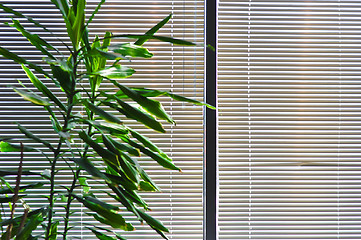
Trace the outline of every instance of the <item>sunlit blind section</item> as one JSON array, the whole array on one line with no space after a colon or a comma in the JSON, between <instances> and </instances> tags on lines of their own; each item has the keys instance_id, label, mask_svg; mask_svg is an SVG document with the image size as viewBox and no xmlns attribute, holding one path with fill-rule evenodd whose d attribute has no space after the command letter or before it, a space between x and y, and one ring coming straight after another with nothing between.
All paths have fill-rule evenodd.
<instances>
[{"instance_id":1,"label":"sunlit blind section","mask_svg":"<svg viewBox=\"0 0 361 240\"><path fill-rule=\"evenodd\" d=\"M202 107L179 103L163 97L164 107L176 122L176 127L165 123L166 134L158 134L148 129L142 129L134 122L127 122L131 127L142 132L156 143L161 149L172 157L176 165L182 169L182 173L167 170L157 166L156 162L149 159L142 159L141 164L162 190L162 193L141 193L152 210L150 214L163 222L170 232L167 236L171 239L202 239L203 225L202 195L203 135L203 116ZM94 20L90 30L90 36L100 35L101 38L105 31L111 31L115 34L143 34L172 12L173 17L167 25L159 31L159 35L169 36L199 43L203 43L204 13L204 1L200 0L130 1L108 0ZM152 59L136 59L124 64L134 68L137 72L130 78L121 82L130 87L143 87L169 91L203 101L204 56L202 46L190 47L175 46L151 40L145 44L154 55ZM0 136L20 138L15 122L19 122L43 138L51 142L57 140L47 114L41 109L25 101L10 89L8 85L20 86L17 80L21 80L23 84L35 91L18 65L0 57ZM65 42L69 42L66 36L64 25L58 12L48 0L21 1L5 0L3 4L23 12L44 24ZM42 64L42 56L13 29L2 25L0 29L0 45L5 47L24 57L29 57L35 63ZM128 239L163 239L147 225L142 225L129 213L128 219L136 228L135 232L118 232ZM84 226L94 219L82 213L76 220L79 221L72 232L74 238L89 239L95 238ZM47 167L48 162L39 154L27 153L25 157L25 169L35 168L41 171ZM16 169L19 158L18 154L1 155L1 169ZM45 185L43 191L35 191L32 206L36 209L46 200L38 197L47 191ZM57 41L53 36L41 33L40 29L35 28L30 24L23 24L52 43ZM87 11L89 17L99 0L87 0L89 7ZM62 172L63 176L58 183L68 184L71 172ZM1 23L11 21L4 13L0 13ZM55 93L57 89L52 85L50 80L43 79ZM107 194L98 193L98 197L105 199ZM104 88L113 89L112 84L105 84ZM60 44L58 48L65 51L65 47ZM33 144L25 139L24 144ZM24 181L34 181L25 177ZM76 205L73 209L80 208L80 205ZM116 39L116 43L125 42ZM61 99L63 94L58 92ZM64 211L61 207L57 211Z\"/></svg>"},{"instance_id":2,"label":"sunlit blind section","mask_svg":"<svg viewBox=\"0 0 361 240\"><path fill-rule=\"evenodd\" d=\"M361 1L327 0L295 1L235 0L219 0L218 37L219 51L218 55L219 153L219 239L287 239L291 240L306 239L361 239L361 146L360 73Z\"/></svg>"}]
</instances>

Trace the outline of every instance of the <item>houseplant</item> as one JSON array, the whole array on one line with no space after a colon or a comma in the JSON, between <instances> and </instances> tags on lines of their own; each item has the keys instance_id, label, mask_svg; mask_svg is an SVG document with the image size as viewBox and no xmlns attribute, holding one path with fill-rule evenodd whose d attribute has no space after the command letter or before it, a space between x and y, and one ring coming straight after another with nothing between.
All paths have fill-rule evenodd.
<instances>
[{"instance_id":1,"label":"houseplant","mask_svg":"<svg viewBox=\"0 0 361 240\"><path fill-rule=\"evenodd\" d=\"M48 112L54 130L59 138L56 144L43 140L20 124L19 129L26 137L39 144L39 148L31 148L7 139L2 141L0 146L2 151L21 151L20 169L0 172L2 183L6 186L0 191L3 203L10 202L10 211L2 213L2 239L61 239L66 239L71 228L72 206L75 202L80 203L89 210L88 214L108 228L95 225L86 227L99 239L123 239L112 228L130 231L134 229L118 211L119 207L101 200L88 189L86 178L93 178L102 184L111 198L148 225L166 239L164 232L168 231L160 222L146 213L148 207L136 191L155 191L159 190L139 164L137 158L143 155L151 158L167 169L181 171L173 164L171 159L147 138L124 124L120 118L110 112L118 111L123 117L135 120L147 127L161 133L165 131L160 121L174 122L153 97L166 96L178 100L200 105L205 104L168 92L142 88L131 88L122 84L121 79L131 77L135 70L120 64L133 57L151 58L152 54L142 46L147 40L152 39L168 42L174 44L195 45L187 41L154 35L171 17L171 14L143 35L114 35L109 32L95 38L91 44L87 28L105 0L101 1L91 16L87 20L85 14L86 0L75 0L69 3L65 0L50 0L61 12L71 44L66 46L68 50L67 56L57 50L55 46L50 44L36 34L27 31L22 23L23 19L51 34L49 30L38 22L6 6L0 4L0 8L16 18L8 25L15 28L44 55L44 60L49 66L49 70L0 47L0 54L20 64L31 82L40 94L37 94L26 88L13 88L19 95L32 103L43 107ZM31 210L26 205L27 198L26 190L41 187L38 181L27 185L21 184L21 176L31 174L46 180L49 186L48 203L42 208ZM40 172L22 170L23 151L40 151L49 161L50 168ZM65 161L73 175L69 186L59 186L64 190L59 190L56 181L59 172L58 161ZM49 89L37 75L39 74L51 80L67 97L63 101ZM60 221L53 207L61 200L65 201L65 215ZM101 86L104 81L110 81L118 91L114 92L102 90ZM134 39L135 43L111 44L113 38ZM82 106L86 112L82 115L76 114L74 107ZM22 214L16 215L15 208L17 201L22 203L21 210ZM7 182L6 177L16 176L17 180L13 186ZM83 187L83 195L77 192L78 187ZM82 170L88 174L83 176ZM137 107L129 102L136 103ZM45 147L47 151L40 150Z\"/></svg>"}]
</instances>

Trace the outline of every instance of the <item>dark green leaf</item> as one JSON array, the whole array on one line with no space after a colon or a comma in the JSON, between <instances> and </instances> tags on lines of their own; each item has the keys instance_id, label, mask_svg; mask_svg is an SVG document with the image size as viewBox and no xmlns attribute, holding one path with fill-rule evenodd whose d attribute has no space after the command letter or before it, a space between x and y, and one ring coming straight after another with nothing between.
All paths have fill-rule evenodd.
<instances>
[{"instance_id":1,"label":"dark green leaf","mask_svg":"<svg viewBox=\"0 0 361 240\"><path fill-rule=\"evenodd\" d=\"M43 183L32 183L34 184L29 184L24 186L20 186L19 190L23 190L30 189L38 188L44 185ZM14 192L12 188L3 188L1 189L0 187L0 194L9 194Z\"/></svg>"},{"instance_id":2,"label":"dark green leaf","mask_svg":"<svg viewBox=\"0 0 361 240\"><path fill-rule=\"evenodd\" d=\"M83 35L83 31L85 30L85 0L77 0L76 9L75 19L72 21L70 22L73 22L72 27L72 33L74 34L75 42L73 45L77 47Z\"/></svg>"},{"instance_id":3,"label":"dark green leaf","mask_svg":"<svg viewBox=\"0 0 361 240\"><path fill-rule=\"evenodd\" d=\"M47 31L48 32L50 32L46 27L42 25L38 22L33 19L33 18L26 16L19 12L9 7L5 6L4 5L0 3L0 8L4 10L5 12L10 13L18 17L24 18L38 27L39 27Z\"/></svg>"},{"instance_id":4,"label":"dark green leaf","mask_svg":"<svg viewBox=\"0 0 361 240\"><path fill-rule=\"evenodd\" d=\"M139 182L138 173L134 168L123 156L123 154L121 154L121 157L119 159L120 165L122 169L128 178L134 182Z\"/></svg>"},{"instance_id":5,"label":"dark green leaf","mask_svg":"<svg viewBox=\"0 0 361 240\"><path fill-rule=\"evenodd\" d=\"M138 217L140 217L138 213L136 208L135 207L124 195L120 190L120 188L113 186L109 184L108 183L108 187L112 189L115 194L117 195L118 199L119 202L121 203L126 207L128 211L133 212Z\"/></svg>"},{"instance_id":6,"label":"dark green leaf","mask_svg":"<svg viewBox=\"0 0 361 240\"><path fill-rule=\"evenodd\" d=\"M118 79L130 77L136 71L133 69L125 66L119 65L114 65L116 66L109 67L95 73L96 74L112 79Z\"/></svg>"},{"instance_id":7,"label":"dark green leaf","mask_svg":"<svg viewBox=\"0 0 361 240\"><path fill-rule=\"evenodd\" d=\"M107 173L103 173L111 180L112 183L117 184L125 188L126 189L133 190L137 190L138 188L136 184L124 176L119 176Z\"/></svg>"},{"instance_id":8,"label":"dark green leaf","mask_svg":"<svg viewBox=\"0 0 361 240\"><path fill-rule=\"evenodd\" d=\"M52 73L55 79L57 79L58 82L63 90L64 91L67 93L71 93L73 90L73 81L71 80L70 73L66 71L62 68L59 66L51 64L50 66L52 70Z\"/></svg>"},{"instance_id":9,"label":"dark green leaf","mask_svg":"<svg viewBox=\"0 0 361 240\"><path fill-rule=\"evenodd\" d=\"M153 159L153 160L157 161L159 165L163 166L163 167L168 169L181 171L181 169L177 167L167 158L163 156L153 152L147 149L133 141L129 139L128 140L124 139L125 141L129 141L127 142L134 147L138 148L142 152Z\"/></svg>"},{"instance_id":10,"label":"dark green leaf","mask_svg":"<svg viewBox=\"0 0 361 240\"><path fill-rule=\"evenodd\" d=\"M55 59L55 58L44 46L50 49L54 49L55 48L41 38L37 34L33 34L29 32L22 26L18 20L14 20L13 18L13 21L14 25L9 25L15 27L28 41L44 54L53 59Z\"/></svg>"},{"instance_id":11,"label":"dark green leaf","mask_svg":"<svg viewBox=\"0 0 361 240\"><path fill-rule=\"evenodd\" d=\"M118 211L119 209L119 207L109 204L94 197L90 196L86 196L83 198L87 201L89 201L93 203L94 204L101 206L101 207L110 211L111 210Z\"/></svg>"},{"instance_id":12,"label":"dark green leaf","mask_svg":"<svg viewBox=\"0 0 361 240\"><path fill-rule=\"evenodd\" d=\"M130 105L123 101L118 98L116 98L116 99L118 103L122 108L125 114L128 118L131 118L137 120L137 121L142 123L146 126L159 132L164 133L165 133L165 131L161 124L151 116L145 113Z\"/></svg>"},{"instance_id":13,"label":"dark green leaf","mask_svg":"<svg viewBox=\"0 0 361 240\"><path fill-rule=\"evenodd\" d=\"M43 74L48 77L51 77L47 73L43 71L43 69L35 64L29 62L23 58L17 55L2 47L0 47L0 54L4 56L5 58L10 59L17 63L22 64L26 64L28 65L39 73Z\"/></svg>"},{"instance_id":14,"label":"dark green leaf","mask_svg":"<svg viewBox=\"0 0 361 240\"><path fill-rule=\"evenodd\" d=\"M85 142L93 148L96 153L100 156L107 162L117 167L119 166L119 164L117 156L113 153L107 150L102 147L97 143L90 138L84 131L80 131L79 134L80 138L84 140L84 142Z\"/></svg>"},{"instance_id":15,"label":"dark green leaf","mask_svg":"<svg viewBox=\"0 0 361 240\"><path fill-rule=\"evenodd\" d=\"M22 64L22 67L26 73L30 80L39 91L40 91L51 100L55 102L54 103L62 109L62 110L67 111L66 107L64 105L43 83L31 72L29 68Z\"/></svg>"},{"instance_id":16,"label":"dark green leaf","mask_svg":"<svg viewBox=\"0 0 361 240\"><path fill-rule=\"evenodd\" d=\"M172 16L172 14L170 14L160 22L153 27L144 34L148 35L153 35L169 21ZM148 39L143 37L142 37L135 42L135 45L139 45L140 46L144 44Z\"/></svg>"},{"instance_id":17,"label":"dark green leaf","mask_svg":"<svg viewBox=\"0 0 361 240\"><path fill-rule=\"evenodd\" d=\"M94 228L86 227L87 228L92 231L97 238L101 240L116 240L116 239L103 233L96 230ZM97 220L99 221L98 218Z\"/></svg>"},{"instance_id":18,"label":"dark green leaf","mask_svg":"<svg viewBox=\"0 0 361 240\"><path fill-rule=\"evenodd\" d=\"M123 38L138 39L143 38L147 40L152 39L160 40L160 41L172 43L178 45L193 46L198 45L195 43L179 39L177 39L169 37L152 35L146 35L148 34L142 35L123 34L119 35L114 35L110 38Z\"/></svg>"},{"instance_id":19,"label":"dark green leaf","mask_svg":"<svg viewBox=\"0 0 361 240\"><path fill-rule=\"evenodd\" d=\"M111 114L105 111L99 107L86 100L82 102L85 104L84 105L91 111L98 115L103 119L111 123L122 124L122 121L118 118Z\"/></svg>"},{"instance_id":20,"label":"dark green leaf","mask_svg":"<svg viewBox=\"0 0 361 240\"><path fill-rule=\"evenodd\" d=\"M27 92L20 89L14 88L13 86L14 91L16 92L26 100L32 102L34 104L42 106L49 106L52 104L46 100L42 98L38 95L33 93Z\"/></svg>"},{"instance_id":21,"label":"dark green leaf","mask_svg":"<svg viewBox=\"0 0 361 240\"><path fill-rule=\"evenodd\" d=\"M27 136L28 138L32 139L37 142L40 143L41 143L47 147L52 150L54 150L54 149L49 142L46 141L41 139L28 130L24 127L19 124L18 123L18 127L20 131L21 132Z\"/></svg>"},{"instance_id":22,"label":"dark green leaf","mask_svg":"<svg viewBox=\"0 0 361 240\"><path fill-rule=\"evenodd\" d=\"M140 210L137 209L138 214L142 217L141 218L145 220L149 225L155 229L157 229L164 232L169 232L169 231L166 227L165 228L161 222Z\"/></svg>"},{"instance_id":23,"label":"dark green leaf","mask_svg":"<svg viewBox=\"0 0 361 240\"><path fill-rule=\"evenodd\" d=\"M126 56L135 57L149 58L153 57L153 54L148 51L149 50L145 48L131 43L127 43L123 44L117 45L112 45L109 49L114 52L117 53L121 54L123 56L128 57Z\"/></svg>"},{"instance_id":24,"label":"dark green leaf","mask_svg":"<svg viewBox=\"0 0 361 240\"><path fill-rule=\"evenodd\" d=\"M113 222L114 224L126 226L126 223L124 219L121 215L114 212L113 209L116 207L99 200L92 197L87 197L83 198L76 196L74 197L76 197L78 201L82 202L86 207L95 212L107 220Z\"/></svg>"},{"instance_id":25,"label":"dark green leaf","mask_svg":"<svg viewBox=\"0 0 361 240\"><path fill-rule=\"evenodd\" d=\"M97 128L107 132L112 135L115 136L122 136L128 134L129 130L124 127L124 125L117 124L105 122L91 121L85 121L88 123Z\"/></svg>"},{"instance_id":26,"label":"dark green leaf","mask_svg":"<svg viewBox=\"0 0 361 240\"><path fill-rule=\"evenodd\" d=\"M120 84L113 80L112 83L120 89L125 94L130 98L135 101L145 109L148 113L152 114L160 119L166 120L171 123L175 123L174 122L170 116L165 112L163 108L159 102L145 97L140 94L137 92L125 86Z\"/></svg>"},{"instance_id":27,"label":"dark green leaf","mask_svg":"<svg viewBox=\"0 0 361 240\"><path fill-rule=\"evenodd\" d=\"M215 107L206 103L200 102L196 100L188 98L187 98L183 96L178 95L166 92L165 94L170 97L174 99L174 100L186 102L191 103L196 105L205 106L211 109L216 109Z\"/></svg>"},{"instance_id":28,"label":"dark green leaf","mask_svg":"<svg viewBox=\"0 0 361 240\"><path fill-rule=\"evenodd\" d=\"M93 165L93 163L88 160L90 159L84 158L73 158L75 159L70 159L72 160L91 175L97 178L100 178L105 180L108 181L109 179Z\"/></svg>"},{"instance_id":29,"label":"dark green leaf","mask_svg":"<svg viewBox=\"0 0 361 240\"><path fill-rule=\"evenodd\" d=\"M2 177L10 175L14 175L14 176L18 175L18 170L11 171L11 170L8 171L0 170L0 177ZM42 175L40 174L35 172L27 171L22 171L22 175Z\"/></svg>"},{"instance_id":30,"label":"dark green leaf","mask_svg":"<svg viewBox=\"0 0 361 240\"><path fill-rule=\"evenodd\" d=\"M155 145L146 137L140 134L134 130L130 129L129 130L129 131L133 137L137 139L140 142L146 147L155 152L157 152L161 153L162 151Z\"/></svg>"},{"instance_id":31,"label":"dark green leaf","mask_svg":"<svg viewBox=\"0 0 361 240\"><path fill-rule=\"evenodd\" d=\"M32 232L34 230L45 220L42 215L41 213L38 214L30 217L23 228L17 234L15 240L21 240L28 239L28 238Z\"/></svg>"},{"instance_id":32,"label":"dark green leaf","mask_svg":"<svg viewBox=\"0 0 361 240\"><path fill-rule=\"evenodd\" d=\"M144 191L148 191L155 192L158 190L155 188L154 187L154 186L148 182L142 181L140 181L140 190Z\"/></svg>"},{"instance_id":33,"label":"dark green leaf","mask_svg":"<svg viewBox=\"0 0 361 240\"><path fill-rule=\"evenodd\" d=\"M153 188L157 191L161 191L158 187L152 180L144 170L145 169L139 168L141 169L138 169L143 180L148 183L152 185Z\"/></svg>"},{"instance_id":34,"label":"dark green leaf","mask_svg":"<svg viewBox=\"0 0 361 240\"><path fill-rule=\"evenodd\" d=\"M113 139L110 139L113 144L118 150L122 152L125 151L134 156L140 156L140 153L138 149L130 147L130 146L123 144Z\"/></svg>"},{"instance_id":35,"label":"dark green leaf","mask_svg":"<svg viewBox=\"0 0 361 240\"><path fill-rule=\"evenodd\" d=\"M0 197L0 203L9 203L13 201L13 197ZM27 195L18 195L18 197L17 195L18 199L25 197Z\"/></svg>"}]
</instances>

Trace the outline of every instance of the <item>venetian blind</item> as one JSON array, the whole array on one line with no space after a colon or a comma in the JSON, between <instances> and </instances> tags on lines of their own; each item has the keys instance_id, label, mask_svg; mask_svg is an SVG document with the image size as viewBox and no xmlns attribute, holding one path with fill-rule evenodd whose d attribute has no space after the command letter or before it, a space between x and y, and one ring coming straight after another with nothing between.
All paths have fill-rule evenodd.
<instances>
[{"instance_id":1,"label":"venetian blind","mask_svg":"<svg viewBox=\"0 0 361 240\"><path fill-rule=\"evenodd\" d=\"M308 1L264 0L218 0L218 70L219 138L219 239L361 239L361 147L360 72L361 0L312 0Z\"/></svg>"},{"instance_id":2,"label":"venetian blind","mask_svg":"<svg viewBox=\"0 0 361 240\"><path fill-rule=\"evenodd\" d=\"M163 222L170 230L169 239L202 239L202 223L203 219L202 198L203 130L203 108L180 103L164 98L163 102L166 109L177 123L176 127L165 124L167 133L163 135L157 134L147 129L141 131L134 121L128 123L152 139L163 151L170 155L183 172L171 172L156 165L154 161L145 158L142 162L144 168L163 191L159 193L141 193L153 211L149 213ZM141 34L145 32L169 14L173 12L173 17L167 25L159 31L159 35L169 36L199 43L203 43L204 5L203 0L169 0L161 1L139 0L132 1L108 0L94 20L90 30L90 36L101 35L106 31L111 31L115 34ZM136 59L127 64L137 71L132 77L123 81L125 85L132 87L145 87L166 90L202 101L203 97L204 47L181 47L149 40L145 45L156 56L149 60ZM20 138L15 122L19 122L39 136L51 142L57 138L51 129L51 124L47 115L42 109L28 103L6 86L11 85L19 86L18 79L25 85L35 91L18 65L0 57L0 136ZM18 0L5 0L1 3L18 10L44 24L60 38L67 42L66 31L58 11L53 6L49 0L22 1ZM42 56L16 31L2 24L0 28L0 45L13 51L21 56L29 58L35 63L42 64ZM162 239L159 235L147 226L137 223L134 217L128 216L129 221L138 229L134 232L120 234L130 239ZM26 152L24 169L34 168L40 171L47 168L47 161L40 155ZM83 226L93 219L82 213L78 218L78 222L72 232L73 238L92 239L92 237ZM1 154L1 169L17 169L19 154ZM40 196L46 192L46 187L41 191L34 191L34 197L29 201L33 208L39 207L45 199ZM25 27L52 42L56 41L53 37L43 33L32 25L24 23ZM99 2L95 0L88 0L88 17ZM64 172L58 184L66 184L69 180L69 173ZM10 20L5 13L0 12L1 24ZM30 178L24 178L23 183L34 181ZM55 91L49 80L43 79ZM59 49L66 50L64 46L58 45ZM104 200L106 195L97 195ZM31 147L32 142L24 140ZM63 211L60 205L57 211Z\"/></svg>"}]
</instances>

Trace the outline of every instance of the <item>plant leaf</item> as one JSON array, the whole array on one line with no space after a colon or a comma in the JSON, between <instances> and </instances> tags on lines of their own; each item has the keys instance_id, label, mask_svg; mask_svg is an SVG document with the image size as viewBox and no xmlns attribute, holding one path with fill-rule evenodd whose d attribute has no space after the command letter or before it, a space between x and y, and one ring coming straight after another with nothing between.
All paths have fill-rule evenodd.
<instances>
[{"instance_id":1,"label":"plant leaf","mask_svg":"<svg viewBox=\"0 0 361 240\"><path fill-rule=\"evenodd\" d=\"M28 238L32 232L34 230L45 220L42 215L42 213L40 213L30 217L25 225L17 234L15 240L19 240L28 239Z\"/></svg>"},{"instance_id":2,"label":"plant leaf","mask_svg":"<svg viewBox=\"0 0 361 240\"><path fill-rule=\"evenodd\" d=\"M125 34L122 34L118 35L112 35L111 38L121 38L138 39L143 38L147 40L152 39L160 40L160 41L172 43L178 45L192 46L196 46L197 44L195 43L180 39L177 39L169 37L153 35L146 35L148 34L141 35Z\"/></svg>"},{"instance_id":3,"label":"plant leaf","mask_svg":"<svg viewBox=\"0 0 361 240\"><path fill-rule=\"evenodd\" d=\"M138 214L142 217L141 218L145 220L152 228L157 229L164 232L169 232L169 230L165 227L164 226L161 222L149 215L142 211L137 209Z\"/></svg>"},{"instance_id":4,"label":"plant leaf","mask_svg":"<svg viewBox=\"0 0 361 240\"><path fill-rule=\"evenodd\" d=\"M116 45L112 45L109 49L114 52L122 55L125 57L129 56L132 57L136 57L149 58L153 57L153 54L149 52L147 48L142 47L131 43L126 43L124 44Z\"/></svg>"},{"instance_id":5,"label":"plant leaf","mask_svg":"<svg viewBox=\"0 0 361 240\"><path fill-rule=\"evenodd\" d=\"M99 107L86 100L82 102L84 103L84 105L91 111L95 113L100 116L100 117L108 122L112 123L121 124L122 124L122 121L118 118L111 114L105 111Z\"/></svg>"},{"instance_id":6,"label":"plant leaf","mask_svg":"<svg viewBox=\"0 0 361 240\"><path fill-rule=\"evenodd\" d=\"M51 100L58 106L62 109L62 110L67 111L67 110L63 103L47 88L35 75L31 72L29 68L22 64L22 67L30 80L39 91L40 91Z\"/></svg>"},{"instance_id":7,"label":"plant leaf","mask_svg":"<svg viewBox=\"0 0 361 240\"><path fill-rule=\"evenodd\" d=\"M97 128L105 131L114 136L122 136L128 134L129 130L124 127L124 125L117 124L105 122L91 121L87 120L86 122Z\"/></svg>"},{"instance_id":8,"label":"plant leaf","mask_svg":"<svg viewBox=\"0 0 361 240\"><path fill-rule=\"evenodd\" d=\"M97 178L99 178L103 179L107 181L110 181L99 169L95 167L91 161L88 160L90 159L84 158L74 158L70 160L72 160L78 165L82 168L88 173L93 176Z\"/></svg>"},{"instance_id":9,"label":"plant leaf","mask_svg":"<svg viewBox=\"0 0 361 240\"><path fill-rule=\"evenodd\" d=\"M38 188L44 185L45 184L41 183L37 182L39 183L34 183L23 186L20 187L19 190L23 190L30 189ZM0 190L0 194L8 194L13 193L13 189L11 188L1 188Z\"/></svg>"},{"instance_id":10,"label":"plant leaf","mask_svg":"<svg viewBox=\"0 0 361 240\"><path fill-rule=\"evenodd\" d=\"M39 73L43 74L48 77L50 77L50 75L44 71L41 67L34 64L17 55L2 47L0 47L0 54L4 56L5 58L10 59L17 63L22 64L26 64L28 65Z\"/></svg>"},{"instance_id":11,"label":"plant leaf","mask_svg":"<svg viewBox=\"0 0 361 240\"><path fill-rule=\"evenodd\" d=\"M73 90L73 81L72 81L69 73L59 66L51 64L50 66L52 70L52 73L55 78L58 82L62 89L64 91L67 93L71 93Z\"/></svg>"},{"instance_id":12,"label":"plant leaf","mask_svg":"<svg viewBox=\"0 0 361 240\"><path fill-rule=\"evenodd\" d=\"M29 138L34 140L35 141L39 143L41 143L45 146L52 150L54 150L54 149L50 143L46 141L41 139L28 130L24 127L19 124L18 123L18 127L20 131L21 132Z\"/></svg>"},{"instance_id":13,"label":"plant leaf","mask_svg":"<svg viewBox=\"0 0 361 240\"><path fill-rule=\"evenodd\" d=\"M108 150L107 150L102 147L97 143L90 138L84 131L80 131L79 134L80 138L84 140L84 142L85 142L93 148L96 153L100 156L107 162L117 167L119 167L119 164L117 156L113 153Z\"/></svg>"},{"instance_id":14,"label":"plant leaf","mask_svg":"<svg viewBox=\"0 0 361 240\"><path fill-rule=\"evenodd\" d=\"M170 14L160 22L154 26L144 34L148 35L153 35L169 21L172 16L172 14ZM148 39L141 37L135 43L135 45L139 45L140 46L144 44Z\"/></svg>"},{"instance_id":15,"label":"plant leaf","mask_svg":"<svg viewBox=\"0 0 361 240\"><path fill-rule=\"evenodd\" d=\"M102 5L103 4L105 3L105 0L101 0L95 9L92 13L92 14L89 18L87 22L85 27L89 27L88 26L92 21L95 16L98 12Z\"/></svg>"},{"instance_id":16,"label":"plant leaf","mask_svg":"<svg viewBox=\"0 0 361 240\"><path fill-rule=\"evenodd\" d=\"M103 233L96 230L94 228L86 227L87 229L91 230L96 237L101 240L116 240L116 239ZM96 218L97 220L101 222L101 221Z\"/></svg>"},{"instance_id":17,"label":"plant leaf","mask_svg":"<svg viewBox=\"0 0 361 240\"><path fill-rule=\"evenodd\" d=\"M14 91L16 92L26 100L32 102L34 104L42 106L50 106L51 104L51 103L44 99L40 97L40 96L33 93L27 92L23 90L13 87Z\"/></svg>"},{"instance_id":18,"label":"plant leaf","mask_svg":"<svg viewBox=\"0 0 361 240\"><path fill-rule=\"evenodd\" d=\"M122 108L123 110L123 114L130 118L134 119L139 122L150 128L162 133L165 133L165 131L161 123L160 123L151 116L145 113L130 105L116 97L115 96L117 102Z\"/></svg>"},{"instance_id":19,"label":"plant leaf","mask_svg":"<svg viewBox=\"0 0 361 240\"><path fill-rule=\"evenodd\" d=\"M95 74L112 79L118 79L130 77L136 71L133 69L119 64L114 66L106 68L100 71L96 72L95 73Z\"/></svg>"},{"instance_id":20,"label":"plant leaf","mask_svg":"<svg viewBox=\"0 0 361 240\"><path fill-rule=\"evenodd\" d=\"M44 46L50 49L55 49L54 47L41 38L37 34L33 34L29 32L22 26L18 20L14 20L13 18L13 25L9 25L15 27L28 41L45 55L52 59L56 59L55 58L49 51L48 52Z\"/></svg>"},{"instance_id":21,"label":"plant leaf","mask_svg":"<svg viewBox=\"0 0 361 240\"><path fill-rule=\"evenodd\" d=\"M171 123L174 123L173 119L165 112L163 108L159 102L145 97L140 94L137 92L125 86L120 84L113 80L111 82L121 90L125 94L130 98L135 101L140 105L149 113L159 118L160 119L166 120Z\"/></svg>"},{"instance_id":22,"label":"plant leaf","mask_svg":"<svg viewBox=\"0 0 361 240\"><path fill-rule=\"evenodd\" d=\"M133 141L129 139L125 139L123 140L128 141L128 143L134 147L138 148L143 153L150 157L154 160L158 162L158 164L168 169L181 171L181 169L175 166L169 159L162 156L147 149Z\"/></svg>"},{"instance_id":23,"label":"plant leaf","mask_svg":"<svg viewBox=\"0 0 361 240\"><path fill-rule=\"evenodd\" d=\"M167 92L165 92L165 96L166 95L174 99L175 100L185 102L191 103L196 105L205 106L211 109L216 109L215 107L209 104L205 103L192 99L179 95L174 94Z\"/></svg>"}]
</instances>

